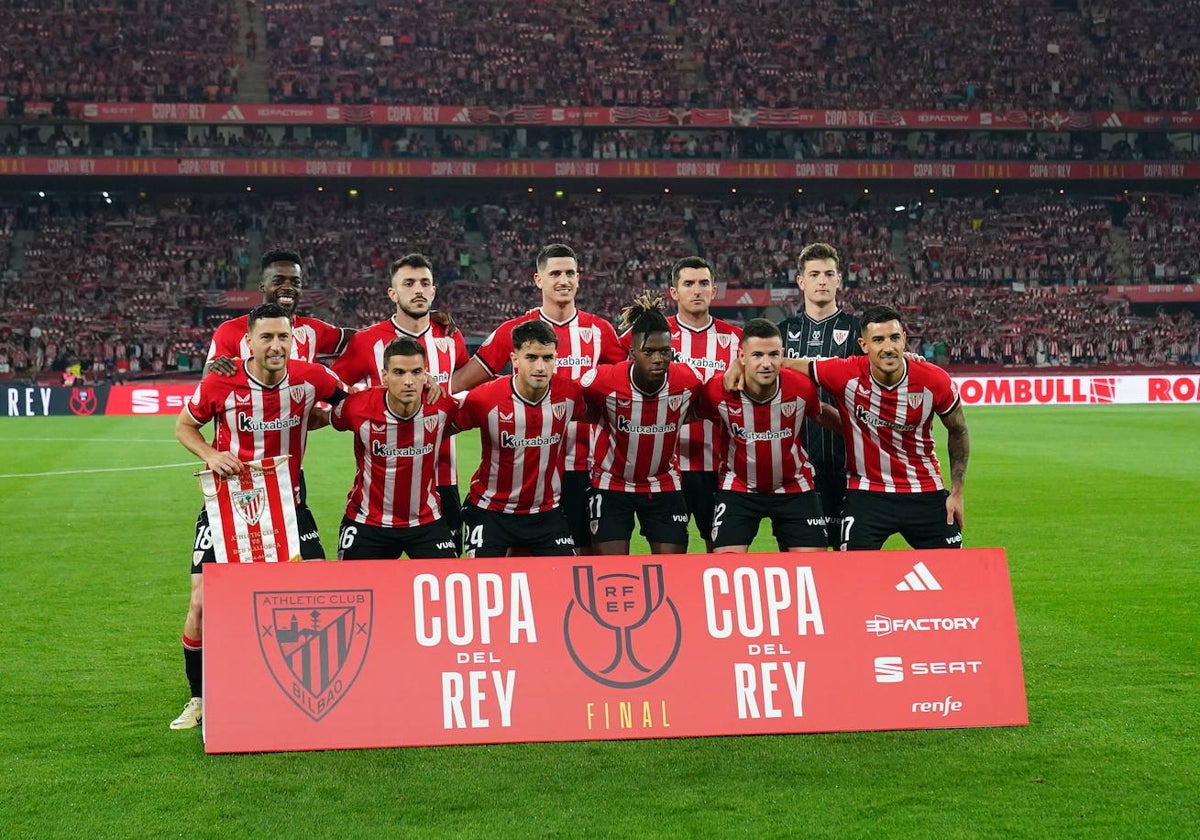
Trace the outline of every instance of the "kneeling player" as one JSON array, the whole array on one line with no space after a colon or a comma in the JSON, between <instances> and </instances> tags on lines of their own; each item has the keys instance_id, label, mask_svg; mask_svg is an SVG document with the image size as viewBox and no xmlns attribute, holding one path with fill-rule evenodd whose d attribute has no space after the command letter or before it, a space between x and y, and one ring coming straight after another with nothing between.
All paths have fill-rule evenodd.
<instances>
[{"instance_id":1,"label":"kneeling player","mask_svg":"<svg viewBox=\"0 0 1200 840\"><path fill-rule=\"evenodd\" d=\"M726 429L726 448L722 461L711 535L714 553L746 553L764 519L769 519L780 551L818 551L826 548L826 536L820 498L814 486L814 472L802 446L802 427L807 417L832 428L838 428L837 410L820 402L814 385L807 377L794 371L782 370L783 342L777 326L758 317L745 323L737 362L745 370L742 391L728 392L718 376L704 386L696 414L720 421Z\"/></svg>"},{"instance_id":2,"label":"kneeling player","mask_svg":"<svg viewBox=\"0 0 1200 840\"><path fill-rule=\"evenodd\" d=\"M448 423L458 406L455 400L447 395L428 405L423 399L426 377L426 352L422 344L409 336L392 340L383 351L382 388L373 388L350 395L332 412L331 423L337 430L354 432L356 473L340 529L338 559L394 559L406 553L411 559L458 557L452 532L442 516L436 489L438 454Z\"/></svg>"},{"instance_id":3,"label":"kneeling player","mask_svg":"<svg viewBox=\"0 0 1200 840\"><path fill-rule=\"evenodd\" d=\"M481 464L473 476L463 510L467 557L526 556L572 556L576 547L560 503L564 448L569 422L585 418L586 408L578 382L555 372L558 339L554 329L542 320L529 320L511 330L513 375L478 386L468 393L455 419L456 429L480 428Z\"/></svg>"}]
</instances>

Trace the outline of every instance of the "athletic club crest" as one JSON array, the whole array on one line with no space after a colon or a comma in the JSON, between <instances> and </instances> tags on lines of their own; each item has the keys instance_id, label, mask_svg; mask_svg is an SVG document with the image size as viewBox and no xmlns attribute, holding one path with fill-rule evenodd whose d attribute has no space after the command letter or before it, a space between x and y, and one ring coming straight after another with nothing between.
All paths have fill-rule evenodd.
<instances>
[{"instance_id":1,"label":"athletic club crest","mask_svg":"<svg viewBox=\"0 0 1200 840\"><path fill-rule=\"evenodd\" d=\"M784 417L791 418L794 414L796 410L796 405L794 401L790 401L781 404L781 412Z\"/></svg>"},{"instance_id":2,"label":"athletic club crest","mask_svg":"<svg viewBox=\"0 0 1200 840\"><path fill-rule=\"evenodd\" d=\"M245 490L235 490L230 492L233 510L243 521L252 526L258 523L266 507L265 491L259 487Z\"/></svg>"},{"instance_id":3,"label":"athletic club crest","mask_svg":"<svg viewBox=\"0 0 1200 840\"><path fill-rule=\"evenodd\" d=\"M909 394L907 400L909 407L915 409L919 407L923 404L925 397L923 393L917 393L913 394Z\"/></svg>"},{"instance_id":4,"label":"athletic club crest","mask_svg":"<svg viewBox=\"0 0 1200 840\"><path fill-rule=\"evenodd\" d=\"M845 343L849 335L849 330L841 329L833 329L832 334L834 341L837 345L841 345Z\"/></svg>"},{"instance_id":5,"label":"athletic club crest","mask_svg":"<svg viewBox=\"0 0 1200 840\"><path fill-rule=\"evenodd\" d=\"M593 681L615 688L635 688L654 682L671 668L681 646L681 620L674 603L665 593L663 565L645 564L639 573L613 573L597 577L593 566L574 566L574 599L568 604L564 617L564 638L568 652L577 667Z\"/></svg>"},{"instance_id":6,"label":"athletic club crest","mask_svg":"<svg viewBox=\"0 0 1200 840\"><path fill-rule=\"evenodd\" d=\"M280 689L296 706L313 720L318 721L331 711L351 688L364 663L370 640L373 610L373 590L332 590L328 591L256 592L254 598L257 633L264 661Z\"/></svg>"},{"instance_id":7,"label":"athletic club crest","mask_svg":"<svg viewBox=\"0 0 1200 840\"><path fill-rule=\"evenodd\" d=\"M731 336L728 334L717 334L716 338L719 346L723 349L728 348L730 342Z\"/></svg>"},{"instance_id":8,"label":"athletic club crest","mask_svg":"<svg viewBox=\"0 0 1200 840\"><path fill-rule=\"evenodd\" d=\"M564 418L566 411L566 403L554 403L552 406L552 411L556 419L561 420Z\"/></svg>"},{"instance_id":9,"label":"athletic club crest","mask_svg":"<svg viewBox=\"0 0 1200 840\"><path fill-rule=\"evenodd\" d=\"M593 328L589 327L580 327L578 332L581 342L586 343L591 343L593 339Z\"/></svg>"},{"instance_id":10,"label":"athletic club crest","mask_svg":"<svg viewBox=\"0 0 1200 840\"><path fill-rule=\"evenodd\" d=\"M302 403L305 399L306 395L304 386L296 385L298 386L292 386L289 390L290 396L293 403Z\"/></svg>"},{"instance_id":11,"label":"athletic club crest","mask_svg":"<svg viewBox=\"0 0 1200 840\"><path fill-rule=\"evenodd\" d=\"M452 344L451 338L435 338L434 341L435 346L440 353L448 352Z\"/></svg>"},{"instance_id":12,"label":"athletic club crest","mask_svg":"<svg viewBox=\"0 0 1200 840\"><path fill-rule=\"evenodd\" d=\"M683 397L679 394L674 396L669 396L667 402L671 411L679 411L683 402Z\"/></svg>"},{"instance_id":13,"label":"athletic club crest","mask_svg":"<svg viewBox=\"0 0 1200 840\"><path fill-rule=\"evenodd\" d=\"M438 416L431 416L424 418L423 423L426 432L432 434L436 429L438 425Z\"/></svg>"}]
</instances>

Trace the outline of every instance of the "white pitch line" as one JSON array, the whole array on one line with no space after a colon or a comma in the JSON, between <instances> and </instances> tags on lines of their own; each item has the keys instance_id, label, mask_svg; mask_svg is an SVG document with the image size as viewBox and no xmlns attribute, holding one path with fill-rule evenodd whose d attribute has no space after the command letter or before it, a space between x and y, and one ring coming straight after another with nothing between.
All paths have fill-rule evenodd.
<instances>
[{"instance_id":1,"label":"white pitch line","mask_svg":"<svg viewBox=\"0 0 1200 840\"><path fill-rule=\"evenodd\" d=\"M106 468L44 472L20 474L0 474L0 479L55 476L73 475L93 473L102 473L149 470L175 468L189 466L196 468L199 462L194 462L122 468Z\"/></svg>"},{"instance_id":2,"label":"white pitch line","mask_svg":"<svg viewBox=\"0 0 1200 840\"><path fill-rule=\"evenodd\" d=\"M14 441L29 442L57 442L80 443L94 443L98 442L109 443L167 443L176 444L179 442L173 437L169 437L150 439L122 438L111 439L99 438L58 438L36 437L6 437L0 436L0 442Z\"/></svg>"}]
</instances>

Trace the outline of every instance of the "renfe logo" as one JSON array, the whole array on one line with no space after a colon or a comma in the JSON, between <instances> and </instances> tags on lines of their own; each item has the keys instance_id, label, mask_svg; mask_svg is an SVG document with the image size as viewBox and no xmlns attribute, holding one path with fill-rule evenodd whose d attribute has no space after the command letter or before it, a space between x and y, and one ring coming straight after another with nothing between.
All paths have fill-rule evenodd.
<instances>
[{"instance_id":1,"label":"renfe logo","mask_svg":"<svg viewBox=\"0 0 1200 840\"><path fill-rule=\"evenodd\" d=\"M952 712L962 711L964 705L963 701L957 700L951 695L947 695L944 699L932 701L916 701L912 703L911 708L912 713L927 713L938 714L942 717L946 717Z\"/></svg>"}]
</instances>

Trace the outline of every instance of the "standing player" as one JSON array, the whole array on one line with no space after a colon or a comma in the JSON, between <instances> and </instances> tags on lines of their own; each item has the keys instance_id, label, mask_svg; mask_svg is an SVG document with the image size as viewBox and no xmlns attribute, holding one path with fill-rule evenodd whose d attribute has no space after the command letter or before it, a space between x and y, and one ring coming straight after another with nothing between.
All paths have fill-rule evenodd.
<instances>
[{"instance_id":1,"label":"standing player","mask_svg":"<svg viewBox=\"0 0 1200 840\"><path fill-rule=\"evenodd\" d=\"M486 339L472 359L453 376L451 389L455 394L500 375L510 360L513 328L526 321L540 320L553 327L558 339L556 369L576 380L599 365L621 362L626 355L611 324L603 318L578 310L575 301L579 286L578 260L574 251L564 243L546 245L537 255L534 281L542 295L542 306L538 309L503 323ZM582 421L574 421L568 427L565 447L561 497L578 553L589 553L592 540L589 526L588 503L593 426Z\"/></svg>"},{"instance_id":2,"label":"standing player","mask_svg":"<svg viewBox=\"0 0 1200 840\"><path fill-rule=\"evenodd\" d=\"M837 411L819 402L815 385L800 372L782 369L783 342L778 328L764 318L748 320L743 330L738 360L744 372L742 391L728 392L719 377L705 383L697 413L720 421L725 429L725 447L711 538L715 553L745 553L764 519L769 519L780 551L819 551L828 547L819 494L815 491L814 472L800 440L807 419L838 427Z\"/></svg>"},{"instance_id":3,"label":"standing player","mask_svg":"<svg viewBox=\"0 0 1200 840\"><path fill-rule=\"evenodd\" d=\"M290 313L277 304L265 303L249 312L247 342L252 354L232 376L210 376L202 380L176 421L176 437L185 448L204 461L206 468L226 478L243 471L246 462L285 455L296 495L290 502L295 504L302 558L317 559L325 557L314 516L299 496L299 477L307 435L317 402L336 404L347 397L341 382L324 366L290 359L292 337ZM173 729L195 728L203 718L202 665L203 565L215 562L214 539L205 509L197 519L192 564L191 596L183 633L185 669L192 696L180 716L169 725ZM216 427L211 446L200 430L211 420Z\"/></svg>"},{"instance_id":4,"label":"standing player","mask_svg":"<svg viewBox=\"0 0 1200 840\"><path fill-rule=\"evenodd\" d=\"M292 357L307 362L315 362L318 356L335 356L341 353L353 331L349 329L335 327L319 319L297 316L295 312L302 294L303 276L300 255L290 251L275 249L265 253L261 259L262 273L260 289L263 293L263 303L273 303L281 306L293 322ZM205 373L214 372L224 375L233 375L237 369L237 360L248 358L250 354L249 344L246 340L248 315L221 322L214 332L206 360Z\"/></svg>"},{"instance_id":5,"label":"standing player","mask_svg":"<svg viewBox=\"0 0 1200 840\"><path fill-rule=\"evenodd\" d=\"M946 371L931 363L910 363L905 356L906 340L899 313L888 306L872 306L863 311L859 344L867 355L846 359L816 359L809 364L810 376L832 395L839 410L847 449L848 480L840 542L842 550L873 550L881 548L891 534L900 533L912 548L961 548L964 507L963 488L969 453L969 435L958 391ZM945 489L931 431L932 419L935 413L947 429L951 490Z\"/></svg>"},{"instance_id":6,"label":"standing player","mask_svg":"<svg viewBox=\"0 0 1200 840\"><path fill-rule=\"evenodd\" d=\"M337 430L354 432L356 473L339 533L338 559L392 559L406 553L411 558L454 558L460 553L434 491L442 440L458 406L454 398L444 395L431 405L422 399L426 377L426 350L414 337L395 338L384 348L381 375L383 386L353 393L332 411L331 423Z\"/></svg>"},{"instance_id":7,"label":"standing player","mask_svg":"<svg viewBox=\"0 0 1200 840\"><path fill-rule=\"evenodd\" d=\"M861 327L858 318L841 310L836 299L842 280L838 251L826 243L813 243L803 249L798 257L799 266L796 281L803 298L803 310L778 324L784 339L786 356L791 359L810 358L844 358L862 353L857 342ZM804 447L816 472L816 481L827 523L828 545L835 547L840 544L841 513L846 489L845 444L840 434L816 424L806 424L803 430ZM832 397L823 390L819 396L826 402L832 402Z\"/></svg>"},{"instance_id":8,"label":"standing player","mask_svg":"<svg viewBox=\"0 0 1200 840\"><path fill-rule=\"evenodd\" d=\"M678 442L680 430L702 383L695 373L683 364L673 363L670 328L661 310L662 300L645 295L624 311L624 326L632 326L630 359L620 364L604 366L586 374L581 381L586 400L600 411L589 511L593 545L597 554L628 554L635 513L653 554L686 553L688 515L678 468Z\"/></svg>"},{"instance_id":9,"label":"standing player","mask_svg":"<svg viewBox=\"0 0 1200 840\"><path fill-rule=\"evenodd\" d=\"M407 337L417 340L425 349L427 374L445 390L449 389L451 376L467 362L467 348L462 335L448 318L436 318L432 306L436 292L432 262L422 254L412 253L392 262L388 296L396 306L395 314L388 319L361 330L351 338L346 349L333 365L333 370L348 384L380 385L384 351L394 339ZM461 499L458 485L457 454L453 438L446 435L439 450L437 484L441 512L461 553L462 538Z\"/></svg>"},{"instance_id":10,"label":"standing player","mask_svg":"<svg viewBox=\"0 0 1200 840\"><path fill-rule=\"evenodd\" d=\"M540 318L523 322L511 330L513 375L481 385L468 392L454 424L460 429L480 428L481 464L472 478L463 515L466 527L466 548L468 557L527 556L572 556L575 552L569 524L560 505L563 452L570 422L584 418L586 409L579 382L555 371L558 338L553 328Z\"/></svg>"}]
</instances>

